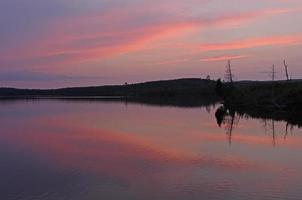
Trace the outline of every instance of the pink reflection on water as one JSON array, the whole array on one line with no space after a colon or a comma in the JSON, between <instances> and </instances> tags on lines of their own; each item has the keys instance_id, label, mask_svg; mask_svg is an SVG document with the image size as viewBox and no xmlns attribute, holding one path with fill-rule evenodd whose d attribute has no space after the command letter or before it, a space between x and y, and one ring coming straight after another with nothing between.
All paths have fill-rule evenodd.
<instances>
[{"instance_id":1,"label":"pink reflection on water","mask_svg":"<svg viewBox=\"0 0 302 200\"><path fill-rule=\"evenodd\" d=\"M0 137L3 143L28 154L32 154L48 163L55 169L75 171L82 174L87 174L98 177L107 176L116 178L137 186L147 184L146 188L154 186L159 191L161 186L177 186L183 189L191 185L198 188L203 182L212 183L213 187L228 190L239 181L243 188L253 183L256 188L273 186L275 191L280 190L288 184L295 183L302 175L298 168L302 164L295 160L297 154L292 150L301 148L302 139L298 136L290 137L282 144L282 148L272 151L271 138L262 132L257 121L243 122L235 131L233 137L233 147L228 145L224 131L215 125L215 120L212 115L198 109L158 108L133 105L125 109L123 104L95 104L69 103L56 102L57 106L47 104L33 105L29 104L26 110L32 112L32 116L16 117L13 124L10 117L5 117L0 119L3 125ZM270 178L257 186L255 177L268 177ZM44 107L49 107L53 110L59 110L53 113ZM285 163L281 160L280 155L284 155Z\"/></svg>"}]
</instances>

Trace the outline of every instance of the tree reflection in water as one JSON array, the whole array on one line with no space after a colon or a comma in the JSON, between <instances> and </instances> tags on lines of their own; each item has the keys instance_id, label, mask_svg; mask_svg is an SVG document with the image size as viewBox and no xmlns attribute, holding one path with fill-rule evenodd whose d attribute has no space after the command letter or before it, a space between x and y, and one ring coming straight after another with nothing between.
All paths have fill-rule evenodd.
<instances>
[{"instance_id":1,"label":"tree reflection in water","mask_svg":"<svg viewBox=\"0 0 302 200\"><path fill-rule=\"evenodd\" d=\"M227 138L230 146L232 143L232 138L234 129L238 126L240 119L245 118L255 118L257 117L252 117L247 114L241 112L239 113L237 112L233 109L227 108L226 106L222 105L217 109L215 113L216 121L218 126L224 128L226 131ZM262 118L259 116L260 121L264 124L263 126L265 130L266 133L268 129L269 131L272 135L272 146L276 146L277 142L276 141L276 121L286 121L284 136L283 135L283 140L286 140L289 132L292 133L295 126L289 122L285 120L277 120L273 118ZM298 127L299 129L299 125L297 125Z\"/></svg>"}]
</instances>

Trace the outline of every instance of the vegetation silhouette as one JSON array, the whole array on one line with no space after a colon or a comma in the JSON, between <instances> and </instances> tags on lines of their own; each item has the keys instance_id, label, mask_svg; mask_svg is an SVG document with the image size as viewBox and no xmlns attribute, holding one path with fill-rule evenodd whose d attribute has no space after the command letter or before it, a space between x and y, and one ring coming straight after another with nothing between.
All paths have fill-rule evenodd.
<instances>
[{"instance_id":1,"label":"vegetation silhouette","mask_svg":"<svg viewBox=\"0 0 302 200\"><path fill-rule=\"evenodd\" d=\"M0 100L3 102L8 102L13 100L24 99L34 100L45 99L55 99L73 101L112 101L130 103L139 103L149 105L166 106L189 107L197 107L210 106L222 100L217 95L215 90L216 82L212 80L204 79L192 78L190 79L181 79L149 82L134 84L128 84L113 86L84 87L74 88L66 88L50 90L38 90L6 88L0 88Z\"/></svg>"},{"instance_id":2,"label":"vegetation silhouette","mask_svg":"<svg viewBox=\"0 0 302 200\"><path fill-rule=\"evenodd\" d=\"M219 102L223 102L224 106L230 110L241 114L243 113L253 117L267 118L271 118L275 120L284 120L294 125L301 125L302 101L302 80L295 80L290 78L288 65L284 59L283 63L284 67L285 80L276 81L275 76L276 70L274 64L270 73L272 81L235 81L231 61L229 60L226 66L225 83L220 78L216 81L210 80L209 74L206 79L194 78L187 78L181 79L156 81L132 84L126 82L122 85L97 86L91 87L79 87L55 89L27 89L5 88L0 88L0 100L7 99L16 99L20 98L31 99L50 98L67 99L67 98L76 100L85 99L119 101L148 104L153 105L167 105L187 107L194 107L211 105Z\"/></svg>"},{"instance_id":3,"label":"vegetation silhouette","mask_svg":"<svg viewBox=\"0 0 302 200\"><path fill-rule=\"evenodd\" d=\"M228 137L228 141L231 146L232 140L233 131L239 123L240 119L249 118L258 119L264 123L265 130L270 122L270 128L272 135L272 143L275 147L276 143L275 122L285 122L285 131L283 139L286 140L289 130L291 131L295 128L293 127L302 128L302 119L296 115L298 113L279 112L281 111L269 112L260 112L256 110L247 109L241 110L237 110L237 108L231 107L227 107L226 105L222 105L216 109L215 114L217 125L226 129L226 134ZM302 112L297 115L301 116Z\"/></svg>"},{"instance_id":4,"label":"vegetation silhouette","mask_svg":"<svg viewBox=\"0 0 302 200\"><path fill-rule=\"evenodd\" d=\"M291 114L298 111L302 109L302 80L293 80L289 77L288 66L284 59L283 64L284 64L285 80L280 80L276 81L276 66L272 64L272 68L269 73L272 81L234 81L234 76L230 61L228 61L226 68L225 78L226 82L222 83L220 79L216 82L216 92L219 97L221 97L225 105L235 108L239 110L257 110L257 112L271 112L276 110L291 113Z\"/></svg>"},{"instance_id":5,"label":"vegetation silhouette","mask_svg":"<svg viewBox=\"0 0 302 200\"><path fill-rule=\"evenodd\" d=\"M215 81L205 79L193 78L188 78L186 79L182 79L170 80L147 82L143 83L118 85L106 86L84 87L65 88L57 89L47 89L43 90L37 89L26 89L4 88L0 88L0 96L3 98L27 98L50 97L108 97L116 97L114 98L123 97L157 97L155 98L164 97L185 97L183 96L199 97L203 96L205 97L209 96L216 97L215 86L216 85Z\"/></svg>"},{"instance_id":6,"label":"vegetation silhouette","mask_svg":"<svg viewBox=\"0 0 302 200\"><path fill-rule=\"evenodd\" d=\"M271 122L271 126L273 142L274 146L276 144L275 139L275 121L282 121L286 122L284 138L285 140L287 138L289 126L291 130L295 127L302 128L302 80L292 80L289 75L288 65L285 60L283 60L285 80L276 81L276 66L273 65L270 73L271 81L241 81L235 82L231 63L229 60L226 67L225 80L227 81L223 84L219 78L216 82L216 93L223 100L223 105L216 110L215 116L219 127L223 125L227 130L226 134L229 136L229 142L231 145L232 136L232 132L234 128L234 124L238 122L241 117L248 117L259 119L263 121L267 124L267 120Z\"/></svg>"}]
</instances>

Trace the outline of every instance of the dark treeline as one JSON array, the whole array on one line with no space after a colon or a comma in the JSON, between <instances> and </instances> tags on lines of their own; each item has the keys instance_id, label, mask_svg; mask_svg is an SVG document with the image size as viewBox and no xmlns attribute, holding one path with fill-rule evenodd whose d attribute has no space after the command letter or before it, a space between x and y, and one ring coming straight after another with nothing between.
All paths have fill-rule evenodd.
<instances>
[{"instance_id":1,"label":"dark treeline","mask_svg":"<svg viewBox=\"0 0 302 200\"><path fill-rule=\"evenodd\" d=\"M122 101L126 103L140 103L152 105L190 107L208 106L218 102L223 101L225 107L238 113L243 114L247 114L256 118L269 118L289 121L293 124L297 125L301 124L299 119L301 115L302 105L302 80L278 81L251 81L227 82L215 81L207 79L189 78L184 79L157 81L141 83L110 86L81 87L39 90L41 89L26 89L0 88L0 99L12 99L27 98L31 99L48 98L54 98L61 99L66 98L79 100L88 98L92 101L102 98L102 101Z\"/></svg>"},{"instance_id":2,"label":"dark treeline","mask_svg":"<svg viewBox=\"0 0 302 200\"><path fill-rule=\"evenodd\" d=\"M217 120L219 123L227 112L229 116L245 116L265 120L284 121L288 123L288 125L302 127L302 80L268 81L244 81L223 83L219 80L216 85L216 90L218 94L223 100L223 106L218 109L216 113Z\"/></svg>"},{"instance_id":3,"label":"dark treeline","mask_svg":"<svg viewBox=\"0 0 302 200\"><path fill-rule=\"evenodd\" d=\"M67 88L57 89L47 89L43 90L37 89L26 89L4 88L0 88L0 96L3 98L16 98L21 97L25 98L40 97L93 97L100 96L123 97L156 97L157 99L161 97L194 97L209 96L214 97L216 96L215 87L216 84L215 81L194 78L190 79L182 79L162 81L147 82L143 83L134 84L130 84L111 86L82 87Z\"/></svg>"},{"instance_id":4,"label":"dark treeline","mask_svg":"<svg viewBox=\"0 0 302 200\"><path fill-rule=\"evenodd\" d=\"M244 109L251 110L260 109L264 112L275 111L277 110L282 111L288 111L288 112L300 110L302 109L302 80L292 80L290 81L246 81L230 83L217 83L216 89L217 93L221 96L226 106L244 110Z\"/></svg>"},{"instance_id":5,"label":"dark treeline","mask_svg":"<svg viewBox=\"0 0 302 200\"><path fill-rule=\"evenodd\" d=\"M227 107L231 107L239 109L244 110L258 109L264 112L277 110L281 111L293 112L302 109L302 80L293 80L289 75L289 71L288 66L285 60L283 61L285 78L286 79L282 80L276 81L276 65L273 64L270 72L266 72L270 77L272 81L245 81L235 82L233 78L234 76L230 60L226 66L225 79L227 83L222 83L220 79L217 82L216 87L216 91L219 96L223 99L224 103Z\"/></svg>"},{"instance_id":6,"label":"dark treeline","mask_svg":"<svg viewBox=\"0 0 302 200\"><path fill-rule=\"evenodd\" d=\"M234 122L234 116L258 118L262 120L283 121L287 122L287 125L302 127L302 122L301 118L302 114L302 80L295 80L290 77L288 66L285 60L283 61L285 78L286 79L277 81L275 78L276 72L276 66L272 65L271 71L267 72L271 79L271 81L243 81L235 82L233 78L234 76L230 60L226 66L225 78L226 82L223 82L219 79L216 84L216 91L218 95L223 101L223 106L219 108L216 113L216 118L219 125L223 122L224 116L227 116L233 120L229 120Z\"/></svg>"}]
</instances>

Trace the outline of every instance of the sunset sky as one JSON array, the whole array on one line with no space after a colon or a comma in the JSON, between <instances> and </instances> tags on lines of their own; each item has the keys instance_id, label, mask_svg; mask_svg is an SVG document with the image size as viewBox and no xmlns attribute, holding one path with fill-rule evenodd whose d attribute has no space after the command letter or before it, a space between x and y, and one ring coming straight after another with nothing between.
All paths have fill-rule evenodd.
<instances>
[{"instance_id":1,"label":"sunset sky","mask_svg":"<svg viewBox=\"0 0 302 200\"><path fill-rule=\"evenodd\" d=\"M112 84L134 83L142 81L188 77L204 77L209 74L214 80L223 76L227 60L231 59L236 80L254 79L267 80L272 64L276 64L279 79L284 78L282 61L286 58L292 78L302 78L301 58L302 46L302 0L296 0L155 0L0 0L0 86L42 88Z\"/></svg>"}]
</instances>

